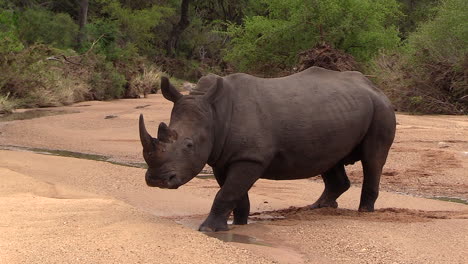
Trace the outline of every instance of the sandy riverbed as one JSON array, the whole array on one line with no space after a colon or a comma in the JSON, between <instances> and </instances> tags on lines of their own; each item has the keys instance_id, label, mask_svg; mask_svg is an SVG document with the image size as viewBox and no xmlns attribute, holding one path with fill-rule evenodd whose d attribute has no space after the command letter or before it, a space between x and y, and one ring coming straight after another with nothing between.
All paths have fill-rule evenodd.
<instances>
[{"instance_id":1,"label":"sandy riverbed","mask_svg":"<svg viewBox=\"0 0 468 264\"><path fill-rule=\"evenodd\" d=\"M299 208L312 203L321 193L323 186L320 179L276 182L260 180L251 191L252 209L252 224L235 228L217 236L227 242L194 231L208 212L213 198L218 189L214 179L206 178L195 179L177 190L163 190L146 187L144 181L144 170L97 161L53 156L21 151L0 150L0 263L267 263L464 263L468 250L468 205L415 197L447 196L468 199L468 118L464 116L414 116L398 114L398 133L382 178L382 193L376 205L378 212L370 214L357 213L362 175L359 164L347 168L354 186L338 200L341 209L303 210ZM66 110L74 113L17 121L0 122L0 145L56 149L104 155L115 161L142 162L137 126L138 115L144 112L149 130L155 134L159 122L168 121L172 104L157 94L145 99L104 102L86 102L53 110ZM411 195L402 195L395 192L403 192ZM297 208L287 210L291 205Z\"/></svg>"}]
</instances>

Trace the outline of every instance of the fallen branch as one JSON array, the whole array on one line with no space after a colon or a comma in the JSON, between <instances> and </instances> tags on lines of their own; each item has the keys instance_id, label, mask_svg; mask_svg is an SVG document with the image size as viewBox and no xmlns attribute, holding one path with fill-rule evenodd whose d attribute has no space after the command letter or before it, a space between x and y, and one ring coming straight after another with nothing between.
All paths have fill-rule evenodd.
<instances>
[{"instance_id":1,"label":"fallen branch","mask_svg":"<svg viewBox=\"0 0 468 264\"><path fill-rule=\"evenodd\" d=\"M64 62L80 66L82 65L79 63L74 62L68 59L65 55L61 55L65 61L63 61L58 58L54 56L52 56L45 59L48 60L58 61L62 63L64 63Z\"/></svg>"},{"instance_id":2,"label":"fallen branch","mask_svg":"<svg viewBox=\"0 0 468 264\"><path fill-rule=\"evenodd\" d=\"M84 54L85 55L87 55L94 47L105 35L106 34L103 34L93 42L91 46Z\"/></svg>"},{"instance_id":3,"label":"fallen branch","mask_svg":"<svg viewBox=\"0 0 468 264\"><path fill-rule=\"evenodd\" d=\"M51 57L46 58L46 60L51 60L58 61L63 63L63 61L62 61L56 57L55 56L51 56Z\"/></svg>"},{"instance_id":4,"label":"fallen branch","mask_svg":"<svg viewBox=\"0 0 468 264\"><path fill-rule=\"evenodd\" d=\"M74 62L70 60L64 55L62 55L62 56L66 62L76 65L81 66L82 64Z\"/></svg>"}]
</instances>

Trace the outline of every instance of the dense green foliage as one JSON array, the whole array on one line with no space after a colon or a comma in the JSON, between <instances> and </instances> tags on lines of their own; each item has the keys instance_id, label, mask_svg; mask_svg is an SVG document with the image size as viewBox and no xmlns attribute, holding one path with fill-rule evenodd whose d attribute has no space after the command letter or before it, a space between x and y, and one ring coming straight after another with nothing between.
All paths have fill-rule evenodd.
<instances>
[{"instance_id":1,"label":"dense green foliage","mask_svg":"<svg viewBox=\"0 0 468 264\"><path fill-rule=\"evenodd\" d=\"M416 31L409 35L406 45L398 53L391 56L385 54L376 59L376 71L378 79L396 104L403 110L427 113L468 113L468 11L468 2L464 0L444 0L435 10L436 14L433 19L421 25Z\"/></svg>"},{"instance_id":2,"label":"dense green foliage","mask_svg":"<svg viewBox=\"0 0 468 264\"><path fill-rule=\"evenodd\" d=\"M328 43L355 56L359 61L369 61L381 48L394 48L399 44L398 31L394 23L398 19L399 13L397 1L391 0L332 0L328 1L310 0L306 1L300 0L262 0L268 13L262 17L258 15L246 17L244 25L231 25L227 31L232 38L231 46L227 53L227 59L242 70L256 69L259 65L261 69L268 68L281 68L290 67L295 63L298 52L308 49L321 42Z\"/></svg>"},{"instance_id":3,"label":"dense green foliage","mask_svg":"<svg viewBox=\"0 0 468 264\"><path fill-rule=\"evenodd\" d=\"M408 35L416 30L418 26L428 20L433 19L437 12L437 6L440 5L441 0L399 0L401 6L399 7L404 15L400 17L397 24L399 28L400 34L403 39L407 39Z\"/></svg>"},{"instance_id":4,"label":"dense green foliage","mask_svg":"<svg viewBox=\"0 0 468 264\"><path fill-rule=\"evenodd\" d=\"M354 56L361 68L378 77L376 81L390 94L395 104L405 110L438 112L422 107L437 101L442 102L441 112L466 111L467 80L467 0L190 0L0 0L0 112L17 107L60 105L88 99L104 100L125 97L135 97L139 92L155 90L162 70L175 77L196 81L201 75L210 72L224 74L235 71L244 71L262 75L274 76L279 73L289 73L297 65L299 53L324 44ZM425 84L420 80L432 80Z\"/></svg>"},{"instance_id":5,"label":"dense green foliage","mask_svg":"<svg viewBox=\"0 0 468 264\"><path fill-rule=\"evenodd\" d=\"M77 32L78 32L78 27L69 15L64 13L58 13L56 14L50 11L41 9L28 9L23 12L17 14L18 16L16 23L17 30L19 39L26 45L31 45L40 43L43 44L49 44L54 47L61 48L66 48L70 47L74 44Z\"/></svg>"}]
</instances>

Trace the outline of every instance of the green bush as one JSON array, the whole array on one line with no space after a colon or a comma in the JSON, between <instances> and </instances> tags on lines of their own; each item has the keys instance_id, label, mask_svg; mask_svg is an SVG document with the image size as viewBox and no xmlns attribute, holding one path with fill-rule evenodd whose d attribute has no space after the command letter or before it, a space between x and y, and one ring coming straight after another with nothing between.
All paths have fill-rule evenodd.
<instances>
[{"instance_id":1,"label":"green bush","mask_svg":"<svg viewBox=\"0 0 468 264\"><path fill-rule=\"evenodd\" d=\"M16 17L12 11L0 11L0 55L5 53L21 51L24 47L18 37L16 27Z\"/></svg>"},{"instance_id":2,"label":"green bush","mask_svg":"<svg viewBox=\"0 0 468 264\"><path fill-rule=\"evenodd\" d=\"M14 108L16 108L16 102L10 98L9 99L9 94L4 95L0 94L0 114L9 113L11 113Z\"/></svg>"},{"instance_id":3,"label":"green bush","mask_svg":"<svg viewBox=\"0 0 468 264\"><path fill-rule=\"evenodd\" d=\"M154 33L153 29L162 22L164 18L173 14L173 9L154 5L148 8L139 10L134 10L124 7L117 0L100 0L98 1L102 6L100 18L94 19L88 24L87 29L90 39L96 40L102 36L102 41L98 43L99 47L104 53L109 60L124 60L142 54L153 57L156 53L155 43L162 40ZM91 42L86 45L90 46Z\"/></svg>"},{"instance_id":4,"label":"green bush","mask_svg":"<svg viewBox=\"0 0 468 264\"><path fill-rule=\"evenodd\" d=\"M101 60L96 63L92 74L90 80L92 99L103 100L107 100L117 98L121 98L124 94L126 81L124 75L120 74L111 62L107 62L103 60Z\"/></svg>"},{"instance_id":5,"label":"green bush","mask_svg":"<svg viewBox=\"0 0 468 264\"><path fill-rule=\"evenodd\" d=\"M0 94L4 98L14 101L16 106L25 107L33 107L56 106L73 103L84 99L85 95L90 90L85 80L80 79L80 74L71 74L72 68L65 61L58 59L61 54L65 54L66 52L43 45L34 45L19 52L7 54L0 59L0 65L3 70L0 76Z\"/></svg>"},{"instance_id":6,"label":"green bush","mask_svg":"<svg viewBox=\"0 0 468 264\"><path fill-rule=\"evenodd\" d=\"M75 43L78 30L78 27L73 20L68 14L60 13L56 14L52 12L42 9L28 9L19 14L17 25L18 35L22 42L28 45L40 43L53 45L55 47L63 49L72 47Z\"/></svg>"},{"instance_id":7,"label":"green bush","mask_svg":"<svg viewBox=\"0 0 468 264\"><path fill-rule=\"evenodd\" d=\"M437 14L434 19L421 25L416 32L409 35L407 45L398 52L402 55L383 55L375 61L375 75L379 77L377 80L392 98L399 110L426 113L444 113L457 114L468 113L468 11L468 2L464 0L444 0L436 10Z\"/></svg>"},{"instance_id":8,"label":"green bush","mask_svg":"<svg viewBox=\"0 0 468 264\"><path fill-rule=\"evenodd\" d=\"M143 94L146 98L146 95L152 92L157 92L160 88L160 80L162 75L163 77L163 72L159 69L153 66L149 66L144 68L142 73L141 73L136 76L130 81L128 90L126 92L126 97L136 98Z\"/></svg>"},{"instance_id":9,"label":"green bush","mask_svg":"<svg viewBox=\"0 0 468 264\"><path fill-rule=\"evenodd\" d=\"M269 68L287 68L292 66L296 60L299 52L313 47L320 42L324 42L353 55L362 62L368 61L383 48L395 48L399 42L398 32L393 23L400 14L398 3L394 0L332 0L328 1L310 0L262 0L268 9L268 14L264 16L247 16L243 25L231 25L226 32L232 39L230 48L226 52L225 58L242 70L263 70Z\"/></svg>"}]
</instances>

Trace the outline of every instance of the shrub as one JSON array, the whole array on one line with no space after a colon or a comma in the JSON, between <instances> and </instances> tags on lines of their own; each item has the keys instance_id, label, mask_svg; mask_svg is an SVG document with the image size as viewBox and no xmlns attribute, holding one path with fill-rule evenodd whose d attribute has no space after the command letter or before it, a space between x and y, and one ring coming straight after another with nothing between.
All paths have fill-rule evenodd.
<instances>
[{"instance_id":1,"label":"shrub","mask_svg":"<svg viewBox=\"0 0 468 264\"><path fill-rule=\"evenodd\" d=\"M16 18L13 12L9 11L0 11L0 55L5 53L21 51L24 47L18 37L16 27Z\"/></svg>"},{"instance_id":2,"label":"shrub","mask_svg":"<svg viewBox=\"0 0 468 264\"><path fill-rule=\"evenodd\" d=\"M445 0L437 9L437 14L434 19L421 25L417 31L409 35L407 45L399 51L400 55L383 54L375 60L374 69L379 84L389 95L399 110L424 113L436 113L459 114L468 113L468 15L466 11L468 7L468 2L461 0Z\"/></svg>"},{"instance_id":3,"label":"shrub","mask_svg":"<svg viewBox=\"0 0 468 264\"><path fill-rule=\"evenodd\" d=\"M80 74L70 74L72 66L63 61L57 59L59 55L67 52L48 47L43 45L34 45L23 50L17 53L5 54L0 61L0 66L4 69L0 78L0 95L9 99L16 101L15 105L25 107L34 107L55 106L73 103L84 99L85 95L90 90L85 80L81 79Z\"/></svg>"},{"instance_id":4,"label":"shrub","mask_svg":"<svg viewBox=\"0 0 468 264\"><path fill-rule=\"evenodd\" d=\"M120 74L111 62L102 61L98 61L94 67L93 73L90 78L90 84L92 88L90 92L91 94L91 99L102 100L106 100L123 97L124 94L126 81L124 75Z\"/></svg>"},{"instance_id":5,"label":"shrub","mask_svg":"<svg viewBox=\"0 0 468 264\"><path fill-rule=\"evenodd\" d=\"M97 39L102 37L103 41L99 42L97 49L101 50L108 60L124 60L143 54L151 56L156 54L155 46L162 46L154 43L162 41L152 30L163 21L163 19L172 14L173 10L170 8L153 5L145 9L135 10L123 7L117 0L100 0L96 2L103 6L100 11L100 17L91 21L87 26L87 31L91 39ZM88 43L85 47L89 47L92 43Z\"/></svg>"},{"instance_id":6,"label":"shrub","mask_svg":"<svg viewBox=\"0 0 468 264\"><path fill-rule=\"evenodd\" d=\"M142 73L141 73L131 80L129 84L129 88L126 93L126 97L129 97L133 98L137 97L142 94L146 97L146 95L152 92L157 92L160 88L160 79L163 73L157 68L152 66L145 68Z\"/></svg>"},{"instance_id":7,"label":"shrub","mask_svg":"<svg viewBox=\"0 0 468 264\"><path fill-rule=\"evenodd\" d=\"M10 98L9 99L9 94L3 95L0 94L0 114L9 113L11 113L14 108L16 108L16 102Z\"/></svg>"},{"instance_id":8,"label":"shrub","mask_svg":"<svg viewBox=\"0 0 468 264\"><path fill-rule=\"evenodd\" d=\"M18 30L19 37L25 44L30 45L39 43L46 44L50 44L55 47L64 49L70 47L75 43L78 27L73 20L68 14L61 13L55 14L52 12L42 9L28 9L19 14L17 30Z\"/></svg>"},{"instance_id":9,"label":"shrub","mask_svg":"<svg viewBox=\"0 0 468 264\"><path fill-rule=\"evenodd\" d=\"M284 1L276 0L264 1L269 13L264 16L248 16L244 21L244 25L231 25L226 32L231 38L231 49L227 50L225 59L237 66L241 70L264 71L273 68L289 68L295 63L297 54L301 51L309 49L322 42L329 43L335 48L342 50L355 56L357 60L364 62L368 61L377 54L381 48L395 48L399 42L398 32L393 21L400 15L397 2L393 0L333 0L329 1L307 0L292 0Z\"/></svg>"}]
</instances>

